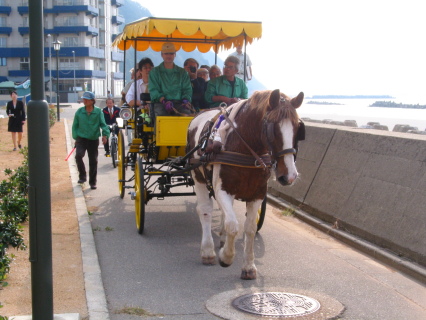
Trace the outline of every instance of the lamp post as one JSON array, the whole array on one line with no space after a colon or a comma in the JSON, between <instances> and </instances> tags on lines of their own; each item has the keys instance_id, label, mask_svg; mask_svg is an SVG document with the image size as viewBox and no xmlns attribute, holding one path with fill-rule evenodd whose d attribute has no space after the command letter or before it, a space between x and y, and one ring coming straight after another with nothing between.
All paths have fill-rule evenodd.
<instances>
[{"instance_id":1,"label":"lamp post","mask_svg":"<svg viewBox=\"0 0 426 320\"><path fill-rule=\"evenodd\" d=\"M62 43L58 40L54 41L56 42L53 42L54 49L56 52L56 60L57 78L57 98L56 96L57 104L57 121L60 121L60 117L59 98L59 52L61 44Z\"/></svg>"},{"instance_id":2,"label":"lamp post","mask_svg":"<svg viewBox=\"0 0 426 320\"><path fill-rule=\"evenodd\" d=\"M73 80L74 86L74 93L76 93L76 87L75 70L76 66L75 65L75 51L72 51L73 57L73 78L74 82ZM75 94L74 97L76 96Z\"/></svg>"},{"instance_id":3,"label":"lamp post","mask_svg":"<svg viewBox=\"0 0 426 320\"><path fill-rule=\"evenodd\" d=\"M52 103L52 75L51 71L52 67L51 54L51 44L52 46L51 36L49 33L47 36L49 40L49 81L50 95L50 99L49 103Z\"/></svg>"}]
</instances>

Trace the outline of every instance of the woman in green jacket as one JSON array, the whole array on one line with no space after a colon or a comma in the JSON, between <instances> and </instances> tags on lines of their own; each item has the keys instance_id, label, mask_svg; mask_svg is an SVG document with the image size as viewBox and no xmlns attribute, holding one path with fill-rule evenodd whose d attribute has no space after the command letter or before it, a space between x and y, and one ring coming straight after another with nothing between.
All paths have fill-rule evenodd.
<instances>
[{"instance_id":1,"label":"woman in green jacket","mask_svg":"<svg viewBox=\"0 0 426 320\"><path fill-rule=\"evenodd\" d=\"M87 91L82 95L84 107L79 108L75 114L72 129L72 136L75 141L76 153L75 159L79 173L79 178L78 183L84 183L87 179L86 171L83 159L87 150L89 161L89 184L92 189L96 189L97 177L98 151L100 132L102 129L102 143L105 144L110 134L108 126L106 124L102 110L95 106L95 97L94 93Z\"/></svg>"}]
</instances>

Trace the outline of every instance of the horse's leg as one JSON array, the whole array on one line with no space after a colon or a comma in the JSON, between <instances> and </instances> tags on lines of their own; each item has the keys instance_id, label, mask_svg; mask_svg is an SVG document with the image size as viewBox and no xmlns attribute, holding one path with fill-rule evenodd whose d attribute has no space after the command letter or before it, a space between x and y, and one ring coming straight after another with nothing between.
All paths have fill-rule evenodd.
<instances>
[{"instance_id":1,"label":"horse's leg","mask_svg":"<svg viewBox=\"0 0 426 320\"><path fill-rule=\"evenodd\" d=\"M235 254L235 238L238 233L238 222L235 213L233 209L233 203L234 197L228 194L219 188L215 188L216 199L223 213L224 223L225 241L223 246L219 252L219 262L222 267L227 267L231 265L233 261Z\"/></svg>"},{"instance_id":2,"label":"horse's leg","mask_svg":"<svg viewBox=\"0 0 426 320\"><path fill-rule=\"evenodd\" d=\"M247 212L244 227L244 247L243 266L241 274L241 279L247 280L251 280L256 279L257 275L257 270L254 261L254 239L257 229L257 223L256 219L258 210L261 204L262 200L257 200L252 202L248 202L246 205Z\"/></svg>"},{"instance_id":3,"label":"horse's leg","mask_svg":"<svg viewBox=\"0 0 426 320\"><path fill-rule=\"evenodd\" d=\"M224 212L218 203L219 208L221 212L220 219L220 234L219 232L220 238L220 247L221 249L224 245L226 239L225 224L224 226L225 217Z\"/></svg>"},{"instance_id":4,"label":"horse's leg","mask_svg":"<svg viewBox=\"0 0 426 320\"><path fill-rule=\"evenodd\" d=\"M196 209L202 226L202 230L201 253L202 263L206 265L210 265L215 264L216 256L214 249L214 244L212 234L212 219L213 203L205 184L195 182L195 186L194 186L197 197L197 204Z\"/></svg>"}]
</instances>

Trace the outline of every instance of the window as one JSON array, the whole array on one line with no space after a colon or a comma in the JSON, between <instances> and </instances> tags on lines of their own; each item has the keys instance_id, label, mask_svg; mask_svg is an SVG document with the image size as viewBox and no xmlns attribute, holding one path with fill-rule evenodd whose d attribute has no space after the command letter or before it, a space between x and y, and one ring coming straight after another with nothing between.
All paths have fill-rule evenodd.
<instances>
[{"instance_id":1,"label":"window","mask_svg":"<svg viewBox=\"0 0 426 320\"><path fill-rule=\"evenodd\" d=\"M46 56L44 59L44 69L47 70L48 70L48 61Z\"/></svg>"},{"instance_id":2,"label":"window","mask_svg":"<svg viewBox=\"0 0 426 320\"><path fill-rule=\"evenodd\" d=\"M20 70L29 70L30 68L30 59L27 57L23 57L25 58L20 58Z\"/></svg>"},{"instance_id":3,"label":"window","mask_svg":"<svg viewBox=\"0 0 426 320\"><path fill-rule=\"evenodd\" d=\"M80 38L76 37L64 37L63 42L64 40L63 46L66 47L73 47L78 46L78 39Z\"/></svg>"},{"instance_id":4,"label":"window","mask_svg":"<svg viewBox=\"0 0 426 320\"><path fill-rule=\"evenodd\" d=\"M0 60L0 66L7 66L7 58L5 58L1 57Z\"/></svg>"},{"instance_id":5,"label":"window","mask_svg":"<svg viewBox=\"0 0 426 320\"><path fill-rule=\"evenodd\" d=\"M7 38L5 37L0 37L0 47L7 47Z\"/></svg>"},{"instance_id":6,"label":"window","mask_svg":"<svg viewBox=\"0 0 426 320\"><path fill-rule=\"evenodd\" d=\"M72 16L67 16L63 17L63 26L77 26L78 24L78 16L74 16L76 15Z\"/></svg>"},{"instance_id":7,"label":"window","mask_svg":"<svg viewBox=\"0 0 426 320\"><path fill-rule=\"evenodd\" d=\"M22 26L25 27L29 27L29 17L28 15L24 15L22 18Z\"/></svg>"},{"instance_id":8,"label":"window","mask_svg":"<svg viewBox=\"0 0 426 320\"><path fill-rule=\"evenodd\" d=\"M5 16L0 16L0 27L7 27L7 20Z\"/></svg>"}]
</instances>

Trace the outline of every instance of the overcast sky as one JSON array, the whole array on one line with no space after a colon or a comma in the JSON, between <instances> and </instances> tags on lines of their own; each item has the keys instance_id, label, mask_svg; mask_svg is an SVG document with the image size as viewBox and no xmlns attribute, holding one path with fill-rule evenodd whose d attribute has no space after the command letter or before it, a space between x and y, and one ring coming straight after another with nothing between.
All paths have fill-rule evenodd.
<instances>
[{"instance_id":1,"label":"overcast sky","mask_svg":"<svg viewBox=\"0 0 426 320\"><path fill-rule=\"evenodd\" d=\"M419 0L406 0L402 1L388 0L330 0L256 1L250 0L240 1L224 0L206 1L184 0L180 1L162 0L137 0L156 17L262 21L263 37L248 47L247 51L253 63L253 74L270 89L278 88L291 96L303 90L307 96L318 94L389 94L398 98L409 97L410 103L426 103L426 23L425 14L426 2ZM220 55L226 57L229 52L225 52Z\"/></svg>"}]
</instances>

